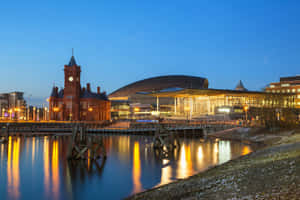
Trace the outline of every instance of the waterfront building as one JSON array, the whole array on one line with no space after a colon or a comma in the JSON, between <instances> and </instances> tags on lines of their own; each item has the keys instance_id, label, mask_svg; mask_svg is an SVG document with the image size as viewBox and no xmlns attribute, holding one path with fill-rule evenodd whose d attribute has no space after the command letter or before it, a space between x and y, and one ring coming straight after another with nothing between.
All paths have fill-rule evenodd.
<instances>
[{"instance_id":1,"label":"waterfront building","mask_svg":"<svg viewBox=\"0 0 300 200\"><path fill-rule=\"evenodd\" d=\"M268 87L266 87L266 91L267 93L280 94L291 94L295 95L295 106L296 108L300 108L300 75L296 75L298 76L285 77L281 77L279 82L276 82L270 83Z\"/></svg>"},{"instance_id":2,"label":"waterfront building","mask_svg":"<svg viewBox=\"0 0 300 200\"><path fill-rule=\"evenodd\" d=\"M252 113L252 117L258 117L268 109L278 109L277 113L284 109L295 108L295 96L288 94L282 95L256 91L227 90L223 89L182 89L174 91L159 91L148 94L157 98L157 99L161 98L170 97L174 98L173 112L173 116L182 117L186 117L187 119L200 118L204 116L216 115L220 114L223 116L228 116L231 118L240 118L244 116L245 112Z\"/></svg>"},{"instance_id":3,"label":"waterfront building","mask_svg":"<svg viewBox=\"0 0 300 200\"><path fill-rule=\"evenodd\" d=\"M276 108L278 113L285 109L295 108L295 95L289 93L281 94L256 91L248 91L240 80L234 90L226 89L214 89L208 88L208 80L204 78L184 76L165 76L163 79L160 77L142 80L124 87L109 95L111 100L115 99L119 100L128 101L130 115L133 118L142 118L160 115L160 116L172 118L184 118L188 119L201 118L211 116L221 116L223 120L225 115L231 119L236 118L241 118L245 116L245 112L249 113L251 117L259 118L259 115L267 109ZM177 79L178 77L183 77L180 82ZM194 83L199 80L198 84Z\"/></svg>"},{"instance_id":4,"label":"waterfront building","mask_svg":"<svg viewBox=\"0 0 300 200\"><path fill-rule=\"evenodd\" d=\"M180 88L184 88L201 89L208 88L209 83L207 79L205 78L193 76L175 75L171 75L167 76L161 76L149 78L137 81L133 83L127 85L113 92L109 95L109 99L112 101L112 105L111 110L112 118L116 119L135 118L143 118L154 113L158 110L167 114L171 111L174 104L174 98L167 97L163 97L159 99L160 101L158 102L156 97L151 96L146 94L150 92L163 90L167 88L174 88L172 89Z\"/></svg>"},{"instance_id":5,"label":"waterfront building","mask_svg":"<svg viewBox=\"0 0 300 200\"><path fill-rule=\"evenodd\" d=\"M8 93L4 93L0 94L0 108L1 114L0 112L1 119L9 119L20 120L26 119L26 102L23 96L25 94L22 92L15 91L15 92Z\"/></svg>"},{"instance_id":6,"label":"waterfront building","mask_svg":"<svg viewBox=\"0 0 300 200\"><path fill-rule=\"evenodd\" d=\"M64 88L59 90L58 87L53 87L49 100L49 114L51 120L65 120L88 121L97 121L110 120L110 102L107 97L106 92L101 92L99 87L97 87L97 92L92 92L90 83L87 83L86 87L82 87L80 82L81 78L81 66L77 65L73 54L68 65L64 65Z\"/></svg>"}]
</instances>

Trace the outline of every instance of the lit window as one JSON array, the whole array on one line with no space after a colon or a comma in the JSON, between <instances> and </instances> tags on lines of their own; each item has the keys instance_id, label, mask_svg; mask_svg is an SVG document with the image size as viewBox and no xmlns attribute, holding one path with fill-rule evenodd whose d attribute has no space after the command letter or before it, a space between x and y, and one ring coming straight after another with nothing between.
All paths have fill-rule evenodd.
<instances>
[{"instance_id":1,"label":"lit window","mask_svg":"<svg viewBox=\"0 0 300 200\"><path fill-rule=\"evenodd\" d=\"M289 87L291 85L288 83L284 84L281 84L282 87Z\"/></svg>"},{"instance_id":2,"label":"lit window","mask_svg":"<svg viewBox=\"0 0 300 200\"><path fill-rule=\"evenodd\" d=\"M297 98L300 99L300 95L297 95Z\"/></svg>"},{"instance_id":3,"label":"lit window","mask_svg":"<svg viewBox=\"0 0 300 200\"><path fill-rule=\"evenodd\" d=\"M300 92L300 88L296 90L298 91L296 92Z\"/></svg>"},{"instance_id":4,"label":"lit window","mask_svg":"<svg viewBox=\"0 0 300 200\"><path fill-rule=\"evenodd\" d=\"M282 90L282 93L285 93L285 90Z\"/></svg>"},{"instance_id":5,"label":"lit window","mask_svg":"<svg viewBox=\"0 0 300 200\"><path fill-rule=\"evenodd\" d=\"M276 86L274 85L270 85L270 88L274 88Z\"/></svg>"},{"instance_id":6,"label":"lit window","mask_svg":"<svg viewBox=\"0 0 300 200\"><path fill-rule=\"evenodd\" d=\"M290 93L290 89L287 89L287 93Z\"/></svg>"},{"instance_id":7,"label":"lit window","mask_svg":"<svg viewBox=\"0 0 300 200\"><path fill-rule=\"evenodd\" d=\"M275 90L272 90L272 93L275 93Z\"/></svg>"},{"instance_id":8,"label":"lit window","mask_svg":"<svg viewBox=\"0 0 300 200\"><path fill-rule=\"evenodd\" d=\"M292 91L294 94L296 90L294 89L292 89Z\"/></svg>"},{"instance_id":9,"label":"lit window","mask_svg":"<svg viewBox=\"0 0 300 200\"><path fill-rule=\"evenodd\" d=\"M277 93L280 93L280 90L277 90Z\"/></svg>"}]
</instances>

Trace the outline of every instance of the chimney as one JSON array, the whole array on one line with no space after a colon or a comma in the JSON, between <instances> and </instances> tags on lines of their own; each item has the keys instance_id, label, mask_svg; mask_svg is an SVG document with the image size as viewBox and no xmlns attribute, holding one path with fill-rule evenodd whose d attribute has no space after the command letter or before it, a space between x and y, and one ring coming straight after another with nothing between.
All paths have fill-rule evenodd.
<instances>
[{"instance_id":1,"label":"chimney","mask_svg":"<svg viewBox=\"0 0 300 200\"><path fill-rule=\"evenodd\" d=\"M83 94L85 92L86 88L84 86L82 89Z\"/></svg>"},{"instance_id":2,"label":"chimney","mask_svg":"<svg viewBox=\"0 0 300 200\"><path fill-rule=\"evenodd\" d=\"M98 85L97 90L97 94L100 94L100 87Z\"/></svg>"},{"instance_id":3,"label":"chimney","mask_svg":"<svg viewBox=\"0 0 300 200\"><path fill-rule=\"evenodd\" d=\"M90 92L91 92L90 83L87 83L87 91Z\"/></svg>"},{"instance_id":4,"label":"chimney","mask_svg":"<svg viewBox=\"0 0 300 200\"><path fill-rule=\"evenodd\" d=\"M55 87L55 91L57 95L58 93L58 87Z\"/></svg>"}]
</instances>

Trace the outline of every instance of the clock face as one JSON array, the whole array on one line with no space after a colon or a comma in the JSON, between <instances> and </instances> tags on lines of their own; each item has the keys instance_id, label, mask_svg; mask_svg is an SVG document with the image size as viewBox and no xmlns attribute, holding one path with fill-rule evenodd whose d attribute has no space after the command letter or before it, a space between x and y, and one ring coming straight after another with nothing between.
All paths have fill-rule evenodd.
<instances>
[{"instance_id":1,"label":"clock face","mask_svg":"<svg viewBox=\"0 0 300 200\"><path fill-rule=\"evenodd\" d=\"M73 81L73 77L71 75L69 78L70 83L71 82Z\"/></svg>"}]
</instances>

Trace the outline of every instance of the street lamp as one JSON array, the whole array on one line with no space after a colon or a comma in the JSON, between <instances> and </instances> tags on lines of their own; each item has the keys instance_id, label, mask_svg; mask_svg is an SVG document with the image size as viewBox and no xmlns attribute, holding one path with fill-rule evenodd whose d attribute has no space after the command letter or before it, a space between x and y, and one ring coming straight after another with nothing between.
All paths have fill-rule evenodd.
<instances>
[{"instance_id":1,"label":"street lamp","mask_svg":"<svg viewBox=\"0 0 300 200\"><path fill-rule=\"evenodd\" d=\"M36 115L35 110L36 112L36 107L33 107L33 121L37 120L36 119Z\"/></svg>"},{"instance_id":2,"label":"street lamp","mask_svg":"<svg viewBox=\"0 0 300 200\"><path fill-rule=\"evenodd\" d=\"M2 108L2 118L4 121L5 115L4 117L5 113L5 108Z\"/></svg>"},{"instance_id":3,"label":"street lamp","mask_svg":"<svg viewBox=\"0 0 300 200\"><path fill-rule=\"evenodd\" d=\"M44 113L43 111L44 115L44 120L47 121L47 114L48 108L46 106L44 109Z\"/></svg>"},{"instance_id":4,"label":"street lamp","mask_svg":"<svg viewBox=\"0 0 300 200\"><path fill-rule=\"evenodd\" d=\"M248 122L248 118L247 113L249 109L249 106L247 105L246 104L243 108L245 112L245 114L246 124Z\"/></svg>"},{"instance_id":5,"label":"street lamp","mask_svg":"<svg viewBox=\"0 0 300 200\"><path fill-rule=\"evenodd\" d=\"M187 114L187 122L189 119L188 115L189 117L190 107L188 106L186 106L185 105L184 110Z\"/></svg>"},{"instance_id":6,"label":"street lamp","mask_svg":"<svg viewBox=\"0 0 300 200\"><path fill-rule=\"evenodd\" d=\"M53 110L55 117L54 116L55 120L57 120L57 114L59 111L60 110L59 107L54 107Z\"/></svg>"}]
</instances>

